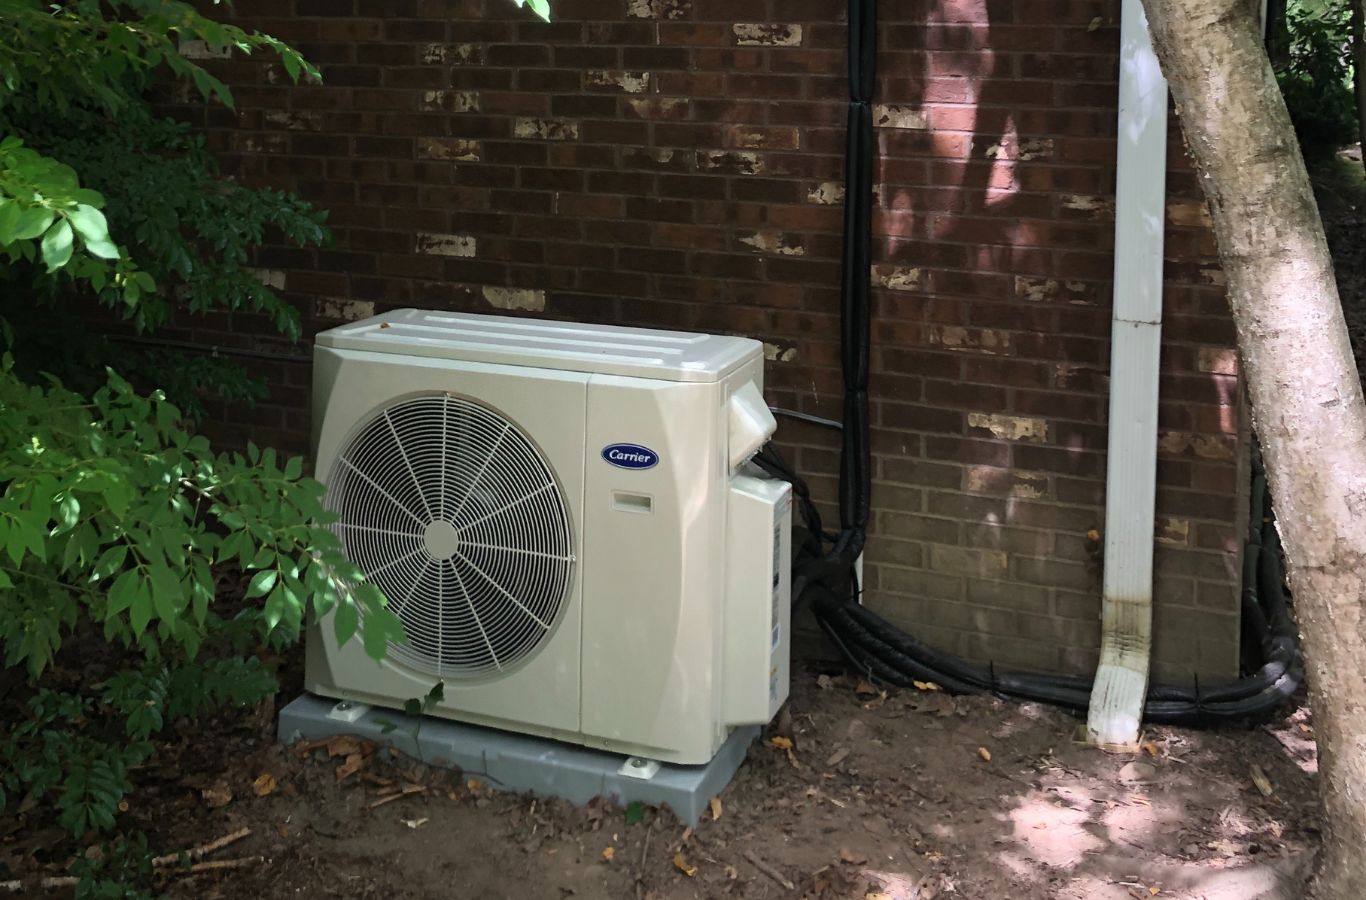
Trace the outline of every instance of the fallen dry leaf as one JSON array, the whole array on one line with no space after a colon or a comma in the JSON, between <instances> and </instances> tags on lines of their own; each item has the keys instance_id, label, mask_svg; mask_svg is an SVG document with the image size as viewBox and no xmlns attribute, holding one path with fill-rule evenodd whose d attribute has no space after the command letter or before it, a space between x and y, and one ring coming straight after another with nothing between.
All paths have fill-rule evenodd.
<instances>
[{"instance_id":1,"label":"fallen dry leaf","mask_svg":"<svg viewBox=\"0 0 1366 900\"><path fill-rule=\"evenodd\" d=\"M729 880L736 880L739 876L738 870L732 865L726 865L724 868L725 877Z\"/></svg>"},{"instance_id":2,"label":"fallen dry leaf","mask_svg":"<svg viewBox=\"0 0 1366 900\"><path fill-rule=\"evenodd\" d=\"M402 821L404 825L411 829L416 829L424 825L429 821L428 816L416 819L403 819Z\"/></svg>"},{"instance_id":3,"label":"fallen dry leaf","mask_svg":"<svg viewBox=\"0 0 1366 900\"><path fill-rule=\"evenodd\" d=\"M866 680L861 679L857 684L855 688L855 693L859 695L870 696L875 696L882 692L878 688Z\"/></svg>"},{"instance_id":4,"label":"fallen dry leaf","mask_svg":"<svg viewBox=\"0 0 1366 900\"><path fill-rule=\"evenodd\" d=\"M1141 745L1143 751L1153 758L1157 758L1160 754L1159 749L1155 743L1151 741L1144 741Z\"/></svg>"},{"instance_id":5,"label":"fallen dry leaf","mask_svg":"<svg viewBox=\"0 0 1366 900\"><path fill-rule=\"evenodd\" d=\"M834 767L844 760L848 756L850 752L849 748L845 747L839 747L826 761L826 767Z\"/></svg>"},{"instance_id":6,"label":"fallen dry leaf","mask_svg":"<svg viewBox=\"0 0 1366 900\"><path fill-rule=\"evenodd\" d=\"M791 739L783 736L774 736L767 742L773 747L782 750L789 750L793 749L793 743Z\"/></svg>"},{"instance_id":7,"label":"fallen dry leaf","mask_svg":"<svg viewBox=\"0 0 1366 900\"><path fill-rule=\"evenodd\" d=\"M696 867L688 864L681 852L677 852L673 858L673 866L689 878L695 877L698 871Z\"/></svg>"},{"instance_id":8,"label":"fallen dry leaf","mask_svg":"<svg viewBox=\"0 0 1366 900\"><path fill-rule=\"evenodd\" d=\"M347 755L343 763L337 766L335 772L336 781L341 782L357 772L365 765L366 760L365 756L358 752Z\"/></svg>"},{"instance_id":9,"label":"fallen dry leaf","mask_svg":"<svg viewBox=\"0 0 1366 900\"><path fill-rule=\"evenodd\" d=\"M925 681L913 680L913 685L917 690L929 692L941 691L942 687L935 682Z\"/></svg>"},{"instance_id":10,"label":"fallen dry leaf","mask_svg":"<svg viewBox=\"0 0 1366 900\"><path fill-rule=\"evenodd\" d=\"M602 859L610 863L614 858L615 852L615 848L609 846L604 848L601 854Z\"/></svg>"},{"instance_id":11,"label":"fallen dry leaf","mask_svg":"<svg viewBox=\"0 0 1366 900\"><path fill-rule=\"evenodd\" d=\"M219 808L228 804L233 798L231 789L225 782L218 782L200 792L205 804L211 808Z\"/></svg>"},{"instance_id":12,"label":"fallen dry leaf","mask_svg":"<svg viewBox=\"0 0 1366 900\"><path fill-rule=\"evenodd\" d=\"M820 689L825 690L830 689L834 683L833 679L827 674L820 674L817 679L817 684Z\"/></svg>"},{"instance_id":13,"label":"fallen dry leaf","mask_svg":"<svg viewBox=\"0 0 1366 900\"><path fill-rule=\"evenodd\" d=\"M1264 797L1271 797L1274 793L1273 787L1268 777L1260 766L1256 764L1252 764L1250 768L1250 777L1256 787Z\"/></svg>"},{"instance_id":14,"label":"fallen dry leaf","mask_svg":"<svg viewBox=\"0 0 1366 900\"><path fill-rule=\"evenodd\" d=\"M985 761L990 762L992 758L991 752L985 747L978 747L977 753L980 758Z\"/></svg>"},{"instance_id":15,"label":"fallen dry leaf","mask_svg":"<svg viewBox=\"0 0 1366 900\"><path fill-rule=\"evenodd\" d=\"M253 790L256 796L261 797L265 797L276 791L278 786L277 781L274 776L269 773L263 773L254 780L252 784Z\"/></svg>"},{"instance_id":16,"label":"fallen dry leaf","mask_svg":"<svg viewBox=\"0 0 1366 900\"><path fill-rule=\"evenodd\" d=\"M325 745L330 757L347 756L362 752L362 746L360 740L350 735L339 735L328 738Z\"/></svg>"},{"instance_id":17,"label":"fallen dry leaf","mask_svg":"<svg viewBox=\"0 0 1366 900\"><path fill-rule=\"evenodd\" d=\"M713 821L720 820L722 813L722 802L719 797L713 797L710 801L710 809Z\"/></svg>"}]
</instances>

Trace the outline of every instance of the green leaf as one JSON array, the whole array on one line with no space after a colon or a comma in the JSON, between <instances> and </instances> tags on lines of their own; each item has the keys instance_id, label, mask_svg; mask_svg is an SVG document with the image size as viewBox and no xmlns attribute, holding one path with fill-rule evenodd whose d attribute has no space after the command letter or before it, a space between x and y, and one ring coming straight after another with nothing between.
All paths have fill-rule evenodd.
<instances>
[{"instance_id":1,"label":"green leaf","mask_svg":"<svg viewBox=\"0 0 1366 900\"><path fill-rule=\"evenodd\" d=\"M0 246L8 245L16 239L17 228L19 223L22 210L20 204L14 200L0 201Z\"/></svg>"},{"instance_id":2,"label":"green leaf","mask_svg":"<svg viewBox=\"0 0 1366 900\"><path fill-rule=\"evenodd\" d=\"M403 635L402 624L388 609L381 607L376 609L367 609L362 625L362 635L365 652L373 659L379 660L384 657L388 644L392 640L400 640Z\"/></svg>"},{"instance_id":3,"label":"green leaf","mask_svg":"<svg viewBox=\"0 0 1366 900\"><path fill-rule=\"evenodd\" d=\"M248 599L265 596L275 587L278 576L278 569L265 569L255 573L250 581L245 596Z\"/></svg>"},{"instance_id":4,"label":"green leaf","mask_svg":"<svg viewBox=\"0 0 1366 900\"><path fill-rule=\"evenodd\" d=\"M348 599L338 603L333 622L336 639L339 645L343 645L355 635L359 621L358 613L355 604Z\"/></svg>"},{"instance_id":5,"label":"green leaf","mask_svg":"<svg viewBox=\"0 0 1366 900\"><path fill-rule=\"evenodd\" d=\"M283 584L278 584L268 597L264 607L264 622L268 631L274 631L287 616L289 601Z\"/></svg>"},{"instance_id":6,"label":"green leaf","mask_svg":"<svg viewBox=\"0 0 1366 900\"><path fill-rule=\"evenodd\" d=\"M527 0L527 6L535 13L548 23L551 19L551 10L549 0Z\"/></svg>"},{"instance_id":7,"label":"green leaf","mask_svg":"<svg viewBox=\"0 0 1366 900\"><path fill-rule=\"evenodd\" d=\"M42 258L50 273L63 267L70 261L73 250L73 231L71 225L65 218L53 224L44 235L41 245Z\"/></svg>"},{"instance_id":8,"label":"green leaf","mask_svg":"<svg viewBox=\"0 0 1366 900\"><path fill-rule=\"evenodd\" d=\"M90 573L91 580L98 581L103 579L122 569L127 557L128 550L126 544L118 543L105 550L97 560Z\"/></svg>"},{"instance_id":9,"label":"green leaf","mask_svg":"<svg viewBox=\"0 0 1366 900\"><path fill-rule=\"evenodd\" d=\"M151 566L150 573L151 589L154 608L158 617L164 621L171 622L176 621L181 591L179 580L171 569L163 565Z\"/></svg>"},{"instance_id":10,"label":"green leaf","mask_svg":"<svg viewBox=\"0 0 1366 900\"><path fill-rule=\"evenodd\" d=\"M30 207L20 212L11 240L29 240L37 237L48 231L55 218L55 214L50 210L43 207Z\"/></svg>"},{"instance_id":11,"label":"green leaf","mask_svg":"<svg viewBox=\"0 0 1366 900\"><path fill-rule=\"evenodd\" d=\"M131 569L122 572L114 582L109 591L108 598L107 615L112 616L131 608L136 598L139 585L139 579L136 571Z\"/></svg>"},{"instance_id":12,"label":"green leaf","mask_svg":"<svg viewBox=\"0 0 1366 900\"><path fill-rule=\"evenodd\" d=\"M68 493L59 501L57 512L59 531L68 531L78 523L81 508L78 500L72 493Z\"/></svg>"},{"instance_id":13,"label":"green leaf","mask_svg":"<svg viewBox=\"0 0 1366 900\"><path fill-rule=\"evenodd\" d=\"M625 815L625 824L629 826L634 825L642 821L645 809L645 804L641 801L633 801L626 806Z\"/></svg>"},{"instance_id":14,"label":"green leaf","mask_svg":"<svg viewBox=\"0 0 1366 900\"><path fill-rule=\"evenodd\" d=\"M91 254L104 259L117 259L120 255L118 249L110 239L106 217L101 211L89 205L80 204L67 212L68 219L79 235L86 248Z\"/></svg>"}]
</instances>

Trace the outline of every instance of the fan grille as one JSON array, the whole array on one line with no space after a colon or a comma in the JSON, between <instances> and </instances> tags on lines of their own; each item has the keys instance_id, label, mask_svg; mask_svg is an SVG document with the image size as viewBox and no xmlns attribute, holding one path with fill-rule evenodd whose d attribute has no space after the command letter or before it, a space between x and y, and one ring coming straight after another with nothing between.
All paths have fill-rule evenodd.
<instances>
[{"instance_id":1,"label":"fan grille","mask_svg":"<svg viewBox=\"0 0 1366 900\"><path fill-rule=\"evenodd\" d=\"M513 423L483 406L444 393L404 400L379 412L360 429L333 466L329 504L341 517L335 526L349 557L379 586L405 627L408 642L390 644L389 656L425 673L456 679L482 678L508 670L547 639L568 596L574 562L569 516L562 492L543 456Z\"/></svg>"}]
</instances>

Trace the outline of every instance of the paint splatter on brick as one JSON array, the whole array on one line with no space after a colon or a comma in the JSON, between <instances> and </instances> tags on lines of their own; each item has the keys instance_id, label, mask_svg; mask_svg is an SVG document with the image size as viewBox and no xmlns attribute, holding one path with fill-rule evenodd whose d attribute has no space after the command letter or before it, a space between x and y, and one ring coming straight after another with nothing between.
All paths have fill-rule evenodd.
<instances>
[{"instance_id":1,"label":"paint splatter on brick","mask_svg":"<svg viewBox=\"0 0 1366 900\"><path fill-rule=\"evenodd\" d=\"M628 17L644 19L667 20L674 20L686 18L691 11L691 3L687 0L630 0L627 12Z\"/></svg>"},{"instance_id":2,"label":"paint splatter on brick","mask_svg":"<svg viewBox=\"0 0 1366 900\"><path fill-rule=\"evenodd\" d=\"M264 113L263 122L268 126L297 131L320 131L322 126L322 117L320 113L309 111L296 111L272 110Z\"/></svg>"},{"instance_id":3,"label":"paint splatter on brick","mask_svg":"<svg viewBox=\"0 0 1366 900\"><path fill-rule=\"evenodd\" d=\"M737 45L746 46L800 46L803 38L803 26L796 24L743 23L734 25L732 29Z\"/></svg>"},{"instance_id":4,"label":"paint splatter on brick","mask_svg":"<svg viewBox=\"0 0 1366 900\"><path fill-rule=\"evenodd\" d=\"M579 134L579 123L571 120L518 117L514 124L514 135L519 138L526 138L561 141L578 140Z\"/></svg>"},{"instance_id":5,"label":"paint splatter on brick","mask_svg":"<svg viewBox=\"0 0 1366 900\"><path fill-rule=\"evenodd\" d=\"M820 205L835 205L842 204L845 196L845 187L842 182L828 181L817 185L808 192L807 196L808 202Z\"/></svg>"},{"instance_id":6,"label":"paint splatter on brick","mask_svg":"<svg viewBox=\"0 0 1366 900\"><path fill-rule=\"evenodd\" d=\"M421 104L423 110L436 110L455 113L476 112L480 110L479 96L477 92L469 91L441 90L429 90L423 92Z\"/></svg>"},{"instance_id":7,"label":"paint splatter on brick","mask_svg":"<svg viewBox=\"0 0 1366 900\"><path fill-rule=\"evenodd\" d=\"M1000 330L980 328L968 328L957 326L941 326L931 330L929 334L931 344L955 351L970 351L996 355L1008 354L1010 347L1009 333Z\"/></svg>"},{"instance_id":8,"label":"paint splatter on brick","mask_svg":"<svg viewBox=\"0 0 1366 900\"><path fill-rule=\"evenodd\" d=\"M231 47L211 48L207 42L202 40L181 40L178 45L179 52L184 58L198 60L225 59L231 58L233 52Z\"/></svg>"},{"instance_id":9,"label":"paint splatter on brick","mask_svg":"<svg viewBox=\"0 0 1366 900\"><path fill-rule=\"evenodd\" d=\"M637 71L605 70L589 70L587 74L587 85L595 87L603 87L618 90L625 93L634 94L648 93L650 85L650 73Z\"/></svg>"},{"instance_id":10,"label":"paint splatter on brick","mask_svg":"<svg viewBox=\"0 0 1366 900\"><path fill-rule=\"evenodd\" d=\"M417 252L430 255L461 257L474 257L476 253L476 240L473 236L456 234L424 233L418 233L416 240Z\"/></svg>"},{"instance_id":11,"label":"paint splatter on brick","mask_svg":"<svg viewBox=\"0 0 1366 900\"><path fill-rule=\"evenodd\" d=\"M642 119L656 119L679 120L688 118L691 102L688 98L651 96L653 97L631 97L626 99L626 109L635 116Z\"/></svg>"},{"instance_id":12,"label":"paint splatter on brick","mask_svg":"<svg viewBox=\"0 0 1366 900\"><path fill-rule=\"evenodd\" d=\"M799 238L784 234L776 229L761 229L747 233L741 233L739 237L740 243L765 253L788 256L805 256L806 250Z\"/></svg>"},{"instance_id":13,"label":"paint splatter on brick","mask_svg":"<svg viewBox=\"0 0 1366 900\"><path fill-rule=\"evenodd\" d=\"M798 129L794 127L762 127L730 125L725 128L724 137L726 146L753 149L780 149L797 150L800 145L800 137Z\"/></svg>"},{"instance_id":14,"label":"paint splatter on brick","mask_svg":"<svg viewBox=\"0 0 1366 900\"><path fill-rule=\"evenodd\" d=\"M286 286L286 273L280 270L255 268L246 270L266 287L276 290L283 290Z\"/></svg>"},{"instance_id":15,"label":"paint splatter on brick","mask_svg":"<svg viewBox=\"0 0 1366 900\"><path fill-rule=\"evenodd\" d=\"M924 111L906 106L878 104L874 107L873 122L875 127L899 129L913 129L922 130L927 128L927 118Z\"/></svg>"},{"instance_id":16,"label":"paint splatter on brick","mask_svg":"<svg viewBox=\"0 0 1366 900\"><path fill-rule=\"evenodd\" d=\"M1235 457L1235 444L1230 440L1219 436L1177 431L1166 431L1158 433L1158 452L1171 456L1188 456L1193 455L1200 458L1223 461L1232 461Z\"/></svg>"},{"instance_id":17,"label":"paint splatter on brick","mask_svg":"<svg viewBox=\"0 0 1366 900\"><path fill-rule=\"evenodd\" d=\"M1046 497L1048 490L1048 477L1045 473L1015 470L990 466L969 466L964 471L964 490L971 493L1001 496L1010 496L1023 499L1041 499Z\"/></svg>"},{"instance_id":18,"label":"paint splatter on brick","mask_svg":"<svg viewBox=\"0 0 1366 900\"><path fill-rule=\"evenodd\" d=\"M968 428L989 432L994 437L1008 440L1035 443L1046 443L1048 438L1048 424L1043 418L1014 416L976 412L969 412L968 417Z\"/></svg>"},{"instance_id":19,"label":"paint splatter on brick","mask_svg":"<svg viewBox=\"0 0 1366 900\"><path fill-rule=\"evenodd\" d=\"M1023 161L1054 157L1055 147L1053 138L1045 139L1030 139L1020 142L1016 159Z\"/></svg>"},{"instance_id":20,"label":"paint splatter on brick","mask_svg":"<svg viewBox=\"0 0 1366 900\"><path fill-rule=\"evenodd\" d=\"M476 140L428 137L417 139L417 156L421 159L460 161L478 161L481 157L481 143Z\"/></svg>"},{"instance_id":21,"label":"paint splatter on brick","mask_svg":"<svg viewBox=\"0 0 1366 900\"><path fill-rule=\"evenodd\" d=\"M1063 280L1031 276L1016 275L1014 281L1014 292L1017 297L1034 302L1064 302L1076 305L1083 305L1092 303L1091 291L1087 283L1076 280Z\"/></svg>"},{"instance_id":22,"label":"paint splatter on brick","mask_svg":"<svg viewBox=\"0 0 1366 900\"><path fill-rule=\"evenodd\" d=\"M772 342L764 342L763 349L765 359L778 362L791 362L797 360L798 352L796 348L790 346L784 347Z\"/></svg>"},{"instance_id":23,"label":"paint splatter on brick","mask_svg":"<svg viewBox=\"0 0 1366 900\"><path fill-rule=\"evenodd\" d=\"M872 275L875 283L885 288L900 291L915 291L921 287L923 273L920 267L899 266L887 264L877 264L872 267Z\"/></svg>"},{"instance_id":24,"label":"paint splatter on brick","mask_svg":"<svg viewBox=\"0 0 1366 900\"><path fill-rule=\"evenodd\" d=\"M1085 212L1093 212L1099 215L1112 214L1114 209L1114 201L1112 197L1098 195L1064 194L1061 198L1061 204L1064 209Z\"/></svg>"},{"instance_id":25,"label":"paint splatter on brick","mask_svg":"<svg viewBox=\"0 0 1366 900\"><path fill-rule=\"evenodd\" d=\"M374 316L374 305L373 301L351 300L336 298L320 298L316 301L315 308L316 315L321 319L332 320L354 321Z\"/></svg>"},{"instance_id":26,"label":"paint splatter on brick","mask_svg":"<svg viewBox=\"0 0 1366 900\"><path fill-rule=\"evenodd\" d=\"M764 171L763 162L756 153L739 151L697 151L697 166L699 170L725 172L736 174L758 174Z\"/></svg>"},{"instance_id":27,"label":"paint splatter on brick","mask_svg":"<svg viewBox=\"0 0 1366 900\"><path fill-rule=\"evenodd\" d=\"M1156 521L1155 536L1158 543L1182 546L1189 545L1190 521L1186 519L1169 517L1158 517Z\"/></svg>"},{"instance_id":28,"label":"paint splatter on brick","mask_svg":"<svg viewBox=\"0 0 1366 900\"><path fill-rule=\"evenodd\" d=\"M546 302L545 292L541 290L510 288L487 286L482 288L482 296L489 305L499 309L510 310L544 311Z\"/></svg>"}]
</instances>

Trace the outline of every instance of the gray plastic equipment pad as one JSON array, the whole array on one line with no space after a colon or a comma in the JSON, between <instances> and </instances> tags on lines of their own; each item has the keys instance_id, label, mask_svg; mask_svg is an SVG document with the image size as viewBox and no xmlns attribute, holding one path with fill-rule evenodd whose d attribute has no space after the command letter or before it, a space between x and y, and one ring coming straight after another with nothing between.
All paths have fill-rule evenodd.
<instances>
[{"instance_id":1,"label":"gray plastic equipment pad","mask_svg":"<svg viewBox=\"0 0 1366 900\"><path fill-rule=\"evenodd\" d=\"M280 711L278 737L285 744L346 734L376 741L429 764L460 769L464 776L499 790L561 798L580 805L599 795L621 805L637 801L654 806L666 805L687 825L697 824L710 799L726 786L739 768L760 728L751 725L735 729L711 761L702 766L661 765L546 739L434 718L419 719L400 712L303 694ZM647 773L659 765L652 777L624 774L622 770Z\"/></svg>"}]
</instances>

